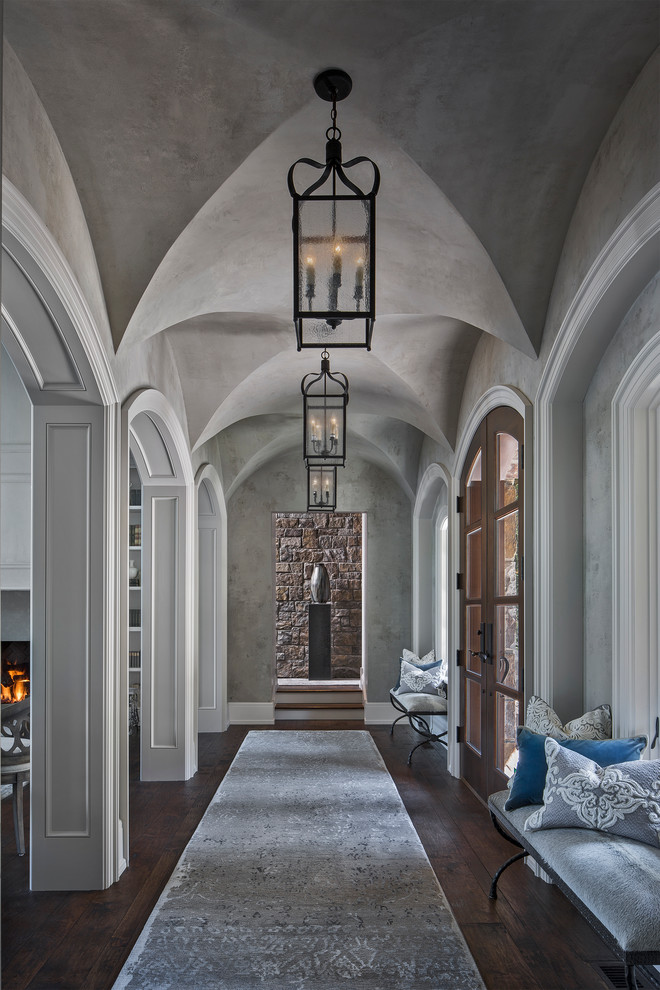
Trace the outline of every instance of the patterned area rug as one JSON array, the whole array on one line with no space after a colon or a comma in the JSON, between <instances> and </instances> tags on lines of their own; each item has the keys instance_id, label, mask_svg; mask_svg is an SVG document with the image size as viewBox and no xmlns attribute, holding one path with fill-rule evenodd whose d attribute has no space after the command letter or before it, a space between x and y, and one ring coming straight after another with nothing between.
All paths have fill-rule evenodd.
<instances>
[{"instance_id":1,"label":"patterned area rug","mask_svg":"<svg viewBox=\"0 0 660 990\"><path fill-rule=\"evenodd\" d=\"M231 990L339 990L353 986L370 990L483 990L483 984L410 819L370 734L362 731L267 731L250 731L214 797L115 984L115 990L178 990L182 988Z\"/></svg>"}]
</instances>

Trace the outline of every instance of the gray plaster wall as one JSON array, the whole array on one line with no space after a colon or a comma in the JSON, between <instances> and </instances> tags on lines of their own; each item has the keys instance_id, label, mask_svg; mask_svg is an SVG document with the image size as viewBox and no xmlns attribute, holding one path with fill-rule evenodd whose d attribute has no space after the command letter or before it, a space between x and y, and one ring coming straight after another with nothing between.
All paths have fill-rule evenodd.
<instances>
[{"instance_id":1,"label":"gray plaster wall","mask_svg":"<svg viewBox=\"0 0 660 990\"><path fill-rule=\"evenodd\" d=\"M512 385L532 400L536 397L544 368L564 318L584 277L611 235L634 207L660 180L660 119L657 96L659 86L660 56L657 51L649 61L624 100L602 143L586 178L568 231L557 272L549 305L539 359L531 359L506 343L488 334L483 334L472 359L462 398L457 437L462 436L466 420L478 399L493 385ZM420 476L434 457L434 449L427 442L420 465Z\"/></svg>"},{"instance_id":2,"label":"gray plaster wall","mask_svg":"<svg viewBox=\"0 0 660 990\"><path fill-rule=\"evenodd\" d=\"M140 388L151 388L162 392L173 408L182 427L185 436L190 441L185 403L178 371L169 341L163 334L152 337L140 344L120 348L118 353L111 363L120 403Z\"/></svg>"},{"instance_id":3,"label":"gray plaster wall","mask_svg":"<svg viewBox=\"0 0 660 990\"><path fill-rule=\"evenodd\" d=\"M585 705L589 708L604 702L611 702L612 684L612 549L612 399L630 364L645 344L660 331L660 275L652 281L627 314L602 358L587 393L584 404L584 523L585 545L584 574L584 681Z\"/></svg>"},{"instance_id":4,"label":"gray plaster wall","mask_svg":"<svg viewBox=\"0 0 660 990\"><path fill-rule=\"evenodd\" d=\"M272 512L281 511L304 511L306 504L306 477L299 451L292 452L276 465L265 466L253 474L232 496L228 504L228 700L235 702L271 702L275 672ZM381 468L350 454L346 469L338 471L338 506L342 511L367 512L367 557L365 611L368 682L368 702L386 702L395 677L401 649L411 644L411 503L402 490Z\"/></svg>"},{"instance_id":5,"label":"gray plaster wall","mask_svg":"<svg viewBox=\"0 0 660 990\"><path fill-rule=\"evenodd\" d=\"M582 281L604 245L628 214L660 180L660 115L658 111L658 93L660 89L660 50L656 50L631 88L607 132L587 176L567 234L551 297L541 351L542 359L547 358L568 309Z\"/></svg>"}]
</instances>

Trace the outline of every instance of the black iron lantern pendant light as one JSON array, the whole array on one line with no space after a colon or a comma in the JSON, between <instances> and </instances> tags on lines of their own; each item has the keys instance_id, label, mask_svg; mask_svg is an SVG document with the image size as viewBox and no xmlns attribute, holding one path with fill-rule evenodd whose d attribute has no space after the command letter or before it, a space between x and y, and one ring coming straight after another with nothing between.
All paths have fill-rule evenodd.
<instances>
[{"instance_id":1,"label":"black iron lantern pendant light","mask_svg":"<svg viewBox=\"0 0 660 990\"><path fill-rule=\"evenodd\" d=\"M314 88L321 98L332 103L331 125L326 132L326 164L302 157L290 167L287 186L293 199L293 255L294 317L298 349L317 347L361 347L370 350L375 316L375 199L380 183L380 173L375 163L363 155L342 163L341 132L337 126L336 104L351 93L352 79L342 69L327 69L314 79ZM299 164L323 171L321 175L300 194L294 186L294 171ZM346 170L365 163L374 170L371 189L365 191L347 176Z\"/></svg>"},{"instance_id":2,"label":"black iron lantern pendant light","mask_svg":"<svg viewBox=\"0 0 660 990\"><path fill-rule=\"evenodd\" d=\"M322 351L321 373L309 373L302 379L301 386L303 397L303 456L307 467L329 467L344 466L346 453L346 408L348 401L348 380L343 373L331 373L328 351Z\"/></svg>"},{"instance_id":3,"label":"black iron lantern pendant light","mask_svg":"<svg viewBox=\"0 0 660 990\"><path fill-rule=\"evenodd\" d=\"M308 488L307 511L334 511L336 507L336 487L337 468L333 466L311 466L307 468L308 482Z\"/></svg>"}]
</instances>

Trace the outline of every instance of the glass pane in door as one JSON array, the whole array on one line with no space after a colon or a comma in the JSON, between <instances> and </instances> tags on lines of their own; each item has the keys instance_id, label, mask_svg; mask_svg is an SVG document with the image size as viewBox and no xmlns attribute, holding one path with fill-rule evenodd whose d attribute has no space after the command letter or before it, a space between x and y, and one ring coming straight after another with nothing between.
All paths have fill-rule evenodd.
<instances>
[{"instance_id":1,"label":"glass pane in door","mask_svg":"<svg viewBox=\"0 0 660 990\"><path fill-rule=\"evenodd\" d=\"M519 445L516 438L507 433L497 433L496 441L497 487L496 494L496 509L504 507L518 500L519 480Z\"/></svg>"},{"instance_id":2,"label":"glass pane in door","mask_svg":"<svg viewBox=\"0 0 660 990\"><path fill-rule=\"evenodd\" d=\"M467 525L471 525L482 517L482 453L480 448L472 464L468 477L466 487L466 521Z\"/></svg>"},{"instance_id":3,"label":"glass pane in door","mask_svg":"<svg viewBox=\"0 0 660 990\"><path fill-rule=\"evenodd\" d=\"M516 755L517 730L519 719L519 703L517 699L511 698L498 691L496 709L496 768L507 777L511 777L515 767Z\"/></svg>"},{"instance_id":4,"label":"glass pane in door","mask_svg":"<svg viewBox=\"0 0 660 990\"><path fill-rule=\"evenodd\" d=\"M509 596L516 596L518 592L519 540L518 509L506 515L497 519L495 523L495 593L498 597Z\"/></svg>"},{"instance_id":5,"label":"glass pane in door","mask_svg":"<svg viewBox=\"0 0 660 990\"><path fill-rule=\"evenodd\" d=\"M479 634L482 617L481 605L469 605L466 610L466 635L465 639L467 646L467 668L473 672L481 674L481 659L472 655L472 651L478 653L483 649Z\"/></svg>"},{"instance_id":6,"label":"glass pane in door","mask_svg":"<svg viewBox=\"0 0 660 990\"><path fill-rule=\"evenodd\" d=\"M466 546L467 575L466 584L466 593L468 599L481 598L482 578L481 570L482 568L482 537L481 528L467 535Z\"/></svg>"},{"instance_id":7,"label":"glass pane in door","mask_svg":"<svg viewBox=\"0 0 660 990\"><path fill-rule=\"evenodd\" d=\"M466 681L466 742L476 753L481 754L481 694L482 690L480 682L467 678Z\"/></svg>"},{"instance_id":8,"label":"glass pane in door","mask_svg":"<svg viewBox=\"0 0 660 990\"><path fill-rule=\"evenodd\" d=\"M495 609L495 669L497 681L502 684L515 690L521 690L519 651L519 610L518 605L498 605Z\"/></svg>"}]
</instances>

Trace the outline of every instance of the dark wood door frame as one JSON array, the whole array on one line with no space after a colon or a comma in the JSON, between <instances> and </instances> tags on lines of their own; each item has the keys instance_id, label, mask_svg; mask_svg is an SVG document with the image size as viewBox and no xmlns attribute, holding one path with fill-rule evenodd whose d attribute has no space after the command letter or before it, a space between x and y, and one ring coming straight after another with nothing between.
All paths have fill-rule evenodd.
<instances>
[{"instance_id":1,"label":"dark wood door frame","mask_svg":"<svg viewBox=\"0 0 660 990\"><path fill-rule=\"evenodd\" d=\"M460 652L462 729L460 734L462 775L479 796L483 797L506 786L508 777L503 771L515 747L515 726L522 719L523 697L523 616L524 472L523 419L510 407L498 407L490 412L478 426L468 450L461 478L460 498L461 566L459 581L461 596ZM503 479L504 447L508 444L515 477Z\"/></svg>"}]
</instances>

